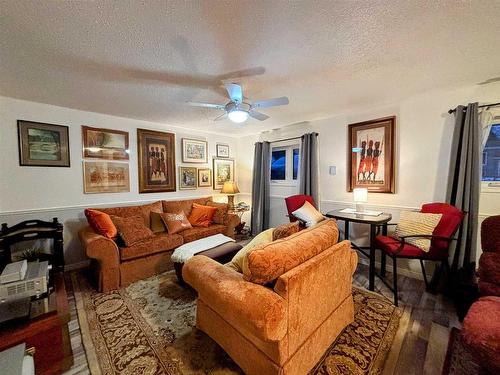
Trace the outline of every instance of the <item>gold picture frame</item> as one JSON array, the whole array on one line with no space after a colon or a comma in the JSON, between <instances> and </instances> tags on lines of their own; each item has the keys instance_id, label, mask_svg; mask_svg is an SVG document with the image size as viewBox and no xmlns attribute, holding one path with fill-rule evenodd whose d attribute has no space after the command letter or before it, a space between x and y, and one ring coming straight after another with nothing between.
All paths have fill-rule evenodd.
<instances>
[{"instance_id":1,"label":"gold picture frame","mask_svg":"<svg viewBox=\"0 0 500 375\"><path fill-rule=\"evenodd\" d=\"M179 190L193 190L197 189L198 182L197 173L197 167L191 167L179 166Z\"/></svg>"},{"instance_id":2,"label":"gold picture frame","mask_svg":"<svg viewBox=\"0 0 500 375\"><path fill-rule=\"evenodd\" d=\"M229 181L234 181L234 159L224 158L213 158L213 190L219 190L223 188L224 182Z\"/></svg>"},{"instance_id":3,"label":"gold picture frame","mask_svg":"<svg viewBox=\"0 0 500 375\"><path fill-rule=\"evenodd\" d=\"M212 170L209 168L199 168L198 171L198 187L211 187L212 185L212 177L211 179Z\"/></svg>"},{"instance_id":4,"label":"gold picture frame","mask_svg":"<svg viewBox=\"0 0 500 375\"><path fill-rule=\"evenodd\" d=\"M83 161L84 185L84 194L99 193L131 192L130 191L129 163L125 162L101 161Z\"/></svg>"},{"instance_id":5,"label":"gold picture frame","mask_svg":"<svg viewBox=\"0 0 500 375\"><path fill-rule=\"evenodd\" d=\"M83 158L92 158L112 160L129 160L129 132L124 131L86 126L82 126L82 134Z\"/></svg>"}]
</instances>

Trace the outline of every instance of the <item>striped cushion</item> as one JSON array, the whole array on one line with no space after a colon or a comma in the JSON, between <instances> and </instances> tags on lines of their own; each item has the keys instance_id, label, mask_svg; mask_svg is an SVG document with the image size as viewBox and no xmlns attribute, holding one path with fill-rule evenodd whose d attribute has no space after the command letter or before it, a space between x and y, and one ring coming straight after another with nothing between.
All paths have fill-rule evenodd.
<instances>
[{"instance_id":1,"label":"striped cushion","mask_svg":"<svg viewBox=\"0 0 500 375\"><path fill-rule=\"evenodd\" d=\"M413 235L432 235L442 216L442 214L423 213L419 212L406 211L402 211L400 215L400 221L397 226L395 234L398 238L402 236ZM431 244L431 240L422 238L408 238L406 242L421 249L426 252L428 252Z\"/></svg>"}]
</instances>

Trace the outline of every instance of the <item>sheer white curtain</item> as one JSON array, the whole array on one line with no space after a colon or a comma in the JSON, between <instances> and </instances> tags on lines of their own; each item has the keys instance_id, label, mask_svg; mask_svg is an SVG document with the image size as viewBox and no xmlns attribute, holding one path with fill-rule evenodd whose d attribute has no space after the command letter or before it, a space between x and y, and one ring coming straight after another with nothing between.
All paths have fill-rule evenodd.
<instances>
[{"instance_id":1,"label":"sheer white curtain","mask_svg":"<svg viewBox=\"0 0 500 375\"><path fill-rule=\"evenodd\" d=\"M495 118L493 114L487 109L484 109L479 115L479 123L481 127L482 131L481 144L481 150L483 150L487 141L489 135Z\"/></svg>"}]
</instances>

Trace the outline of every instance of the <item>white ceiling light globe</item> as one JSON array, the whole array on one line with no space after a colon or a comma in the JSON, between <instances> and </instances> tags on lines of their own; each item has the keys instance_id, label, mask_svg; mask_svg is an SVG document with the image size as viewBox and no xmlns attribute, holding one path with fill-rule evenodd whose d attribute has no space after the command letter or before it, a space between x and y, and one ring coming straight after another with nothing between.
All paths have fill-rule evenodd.
<instances>
[{"instance_id":1,"label":"white ceiling light globe","mask_svg":"<svg viewBox=\"0 0 500 375\"><path fill-rule=\"evenodd\" d=\"M231 121L235 123L240 123L244 122L248 119L249 115L248 112L240 110L235 110L228 113L228 116Z\"/></svg>"}]
</instances>

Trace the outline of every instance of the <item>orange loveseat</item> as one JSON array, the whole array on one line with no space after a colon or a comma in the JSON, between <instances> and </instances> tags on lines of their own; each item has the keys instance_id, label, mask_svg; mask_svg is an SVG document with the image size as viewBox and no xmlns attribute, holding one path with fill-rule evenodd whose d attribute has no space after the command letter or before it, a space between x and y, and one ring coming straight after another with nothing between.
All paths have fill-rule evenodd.
<instances>
[{"instance_id":1,"label":"orange loveseat","mask_svg":"<svg viewBox=\"0 0 500 375\"><path fill-rule=\"evenodd\" d=\"M88 225L79 232L80 240L87 256L93 260L93 264L96 274L98 290L104 292L125 286L137 280L170 270L174 268L170 258L174 249L185 243L220 233L224 234L230 237L234 237L234 229L240 222L238 215L229 214L207 227L195 227L176 234L170 234L166 232L157 233L154 237L128 247L122 247L115 241L98 234ZM113 216L127 217L141 215L147 226L150 226L150 212L177 212L182 209L188 217L195 202L202 205L211 204L212 197L191 200L169 201L159 201L145 205L102 208L95 209Z\"/></svg>"},{"instance_id":2,"label":"orange loveseat","mask_svg":"<svg viewBox=\"0 0 500 375\"><path fill-rule=\"evenodd\" d=\"M357 265L357 254L351 249L349 240L338 243L338 228L334 220L326 220L313 227L292 235L284 239L255 247L246 256L243 275L202 255L195 256L186 262L183 269L183 279L198 291L197 312L197 327L214 339L247 374L263 375L272 374L306 374L318 361L342 330L354 320L354 306L352 294L352 276ZM272 283L266 281L280 274Z\"/></svg>"}]
</instances>

